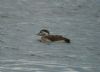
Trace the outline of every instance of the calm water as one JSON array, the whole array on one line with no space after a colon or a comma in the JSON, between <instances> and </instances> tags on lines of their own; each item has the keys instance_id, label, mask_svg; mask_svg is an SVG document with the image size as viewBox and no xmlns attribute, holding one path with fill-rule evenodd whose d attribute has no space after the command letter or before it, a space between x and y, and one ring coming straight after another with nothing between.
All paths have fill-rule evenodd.
<instances>
[{"instance_id":1,"label":"calm water","mask_svg":"<svg viewBox=\"0 0 100 72\"><path fill-rule=\"evenodd\" d=\"M100 1L98 0L0 0L0 72L100 72ZM38 42L37 39L38 38L35 34L39 32L42 28L46 28L45 27L50 30L51 34L60 34L71 39L72 44L60 43L56 43L46 44Z\"/></svg>"}]
</instances>

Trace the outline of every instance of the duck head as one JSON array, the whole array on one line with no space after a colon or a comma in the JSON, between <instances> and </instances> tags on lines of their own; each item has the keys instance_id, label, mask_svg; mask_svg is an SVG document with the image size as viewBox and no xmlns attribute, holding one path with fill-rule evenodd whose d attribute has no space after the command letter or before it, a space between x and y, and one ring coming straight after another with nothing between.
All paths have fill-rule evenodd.
<instances>
[{"instance_id":1,"label":"duck head","mask_svg":"<svg viewBox=\"0 0 100 72\"><path fill-rule=\"evenodd\" d=\"M39 30L41 31L36 35L41 36L47 36L51 33L47 30L45 29L41 29L43 30Z\"/></svg>"}]
</instances>

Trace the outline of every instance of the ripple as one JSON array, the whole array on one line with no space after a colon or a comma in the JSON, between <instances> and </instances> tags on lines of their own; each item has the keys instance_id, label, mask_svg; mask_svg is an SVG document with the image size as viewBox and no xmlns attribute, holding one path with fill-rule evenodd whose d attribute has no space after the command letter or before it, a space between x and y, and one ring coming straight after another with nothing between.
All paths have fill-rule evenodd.
<instances>
[{"instance_id":1,"label":"ripple","mask_svg":"<svg viewBox=\"0 0 100 72\"><path fill-rule=\"evenodd\" d=\"M5 69L10 70L15 70L19 71L17 70L24 71L33 71L36 70L34 71L43 70L38 68L33 68L21 67L0 67L1 70Z\"/></svg>"},{"instance_id":2,"label":"ripple","mask_svg":"<svg viewBox=\"0 0 100 72\"><path fill-rule=\"evenodd\" d=\"M5 41L1 40L0 39L0 43L5 43Z\"/></svg>"},{"instance_id":3,"label":"ripple","mask_svg":"<svg viewBox=\"0 0 100 72\"><path fill-rule=\"evenodd\" d=\"M7 15L0 15L1 18L9 18L9 16Z\"/></svg>"}]
</instances>

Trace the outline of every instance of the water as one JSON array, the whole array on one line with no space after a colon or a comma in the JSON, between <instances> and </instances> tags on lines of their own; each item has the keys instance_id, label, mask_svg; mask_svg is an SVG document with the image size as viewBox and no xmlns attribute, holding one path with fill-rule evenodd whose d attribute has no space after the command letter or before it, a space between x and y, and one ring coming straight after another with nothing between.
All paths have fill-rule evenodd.
<instances>
[{"instance_id":1,"label":"water","mask_svg":"<svg viewBox=\"0 0 100 72\"><path fill-rule=\"evenodd\" d=\"M99 48L100 42L100 1L98 0L0 0L0 72L100 72L100 46ZM60 34L71 39L72 44L60 43L56 43L46 44L38 42L37 39L38 38L35 34L39 32L42 28L46 28L45 27L50 30L51 34Z\"/></svg>"}]
</instances>

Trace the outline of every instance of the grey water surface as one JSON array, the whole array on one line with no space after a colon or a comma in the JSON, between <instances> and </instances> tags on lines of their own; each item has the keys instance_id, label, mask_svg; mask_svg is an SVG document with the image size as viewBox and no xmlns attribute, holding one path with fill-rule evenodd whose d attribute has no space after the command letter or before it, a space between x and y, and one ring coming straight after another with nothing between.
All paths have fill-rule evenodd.
<instances>
[{"instance_id":1,"label":"grey water surface","mask_svg":"<svg viewBox=\"0 0 100 72\"><path fill-rule=\"evenodd\" d=\"M0 0L0 72L100 72L100 0ZM71 44L63 43L53 43L47 44L36 41L38 40L38 37L35 35L43 28L49 29L52 34L59 34L71 39Z\"/></svg>"}]
</instances>

